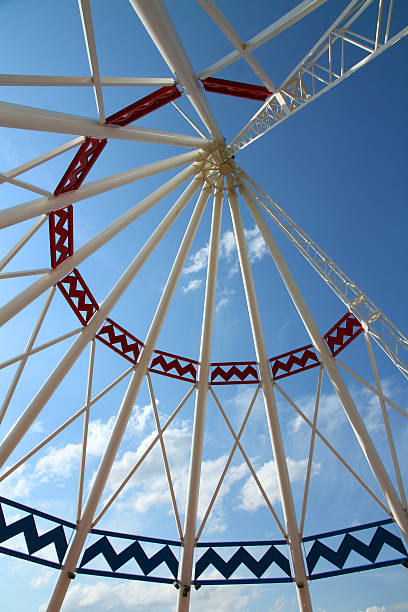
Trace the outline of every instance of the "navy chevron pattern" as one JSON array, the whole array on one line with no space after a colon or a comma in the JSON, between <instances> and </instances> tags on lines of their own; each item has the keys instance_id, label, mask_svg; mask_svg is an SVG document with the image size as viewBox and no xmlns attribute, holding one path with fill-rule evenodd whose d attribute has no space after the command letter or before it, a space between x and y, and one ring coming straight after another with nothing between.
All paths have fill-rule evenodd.
<instances>
[{"instance_id":1,"label":"navy chevron pattern","mask_svg":"<svg viewBox=\"0 0 408 612\"><path fill-rule=\"evenodd\" d=\"M116 552L106 536L105 535L85 550L80 566L80 569L101 554L105 559L114 573L116 571L131 559L135 559L145 576L149 574L162 563L165 563L174 577L177 578L178 565L178 561L169 546L167 544L150 558L146 555L139 542L135 541L129 546L119 553Z\"/></svg>"},{"instance_id":2,"label":"navy chevron pattern","mask_svg":"<svg viewBox=\"0 0 408 612\"><path fill-rule=\"evenodd\" d=\"M288 560L273 544L258 561L242 546L236 551L228 561L225 561L211 546L197 562L195 568L195 580L211 565L216 569L228 580L241 564L251 571L259 579L271 565L274 561L290 578L291 576L290 565Z\"/></svg>"},{"instance_id":3,"label":"navy chevron pattern","mask_svg":"<svg viewBox=\"0 0 408 612\"><path fill-rule=\"evenodd\" d=\"M0 507L0 543L1 543L21 533L22 533L25 539L28 551L30 555L34 554L50 544L54 544L59 562L62 563L67 547L67 541L63 526L59 525L39 536L32 513L8 525L6 524L1 504Z\"/></svg>"},{"instance_id":4,"label":"navy chevron pattern","mask_svg":"<svg viewBox=\"0 0 408 612\"><path fill-rule=\"evenodd\" d=\"M318 540L314 542L307 556L307 563L309 574L311 574L319 560L322 557L340 569L342 569L352 551L354 551L372 563L375 562L384 544L387 544L395 550L406 556L407 552L400 538L378 525L370 544L367 545L348 533L344 537L337 551L335 551Z\"/></svg>"}]
</instances>

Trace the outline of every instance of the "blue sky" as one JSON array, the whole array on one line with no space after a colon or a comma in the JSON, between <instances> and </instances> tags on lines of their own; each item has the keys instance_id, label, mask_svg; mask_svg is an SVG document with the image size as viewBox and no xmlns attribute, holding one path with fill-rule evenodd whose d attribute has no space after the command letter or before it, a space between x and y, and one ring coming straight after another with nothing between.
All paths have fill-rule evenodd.
<instances>
[{"instance_id":1,"label":"blue sky","mask_svg":"<svg viewBox=\"0 0 408 612\"><path fill-rule=\"evenodd\" d=\"M406 328L406 152L407 42L405 38L354 75L238 154L236 161L297 222L404 332ZM0 0L0 73L26 74L89 75L89 70L77 3L71 1L30 3ZM82 425L81 417L0 485L0 494L72 521L75 517ZM101 75L107 76L172 76L129 3L91 2ZM322 444L316 443L308 513L305 524L305 535L386 518L381 509ZM254 360L255 355L227 202L224 206L211 359L215 361ZM178 538L161 456L157 447L98 526L171 539ZM278 538L281 534L256 488L241 454L236 453L202 537L203 541ZM160 349L198 359L212 201L210 198L158 341ZM240 201L269 356L277 355L310 342L244 204ZM396 567L313 582L310 589L315 610L322 612L386 612L408 610L405 568ZM111 313L112 318L144 340L193 207L191 202ZM71 587L63 610L148 610L159 612L175 609L175 590L170 586L81 577ZM100 303L181 192L181 187L78 267ZM276 83L280 83L331 23L345 3L332 0L254 53ZM74 205L75 249L176 173L169 171ZM231 46L197 3L186 0L170 0L165 2L197 73L231 50ZM216 610L288 612L297 608L292 586L206 587L193 594L191 610ZM89 351L85 350L10 459L12 464L84 405ZM6 610L43 610L56 576L53 570L1 556ZM270 227L324 334L345 312L345 308L276 227ZM381 496L329 382L324 377L318 427L376 493ZM1 100L96 118L95 100L90 88L1 87ZM106 500L156 432L147 384L143 384L102 500ZM199 517L200 522L233 443L213 398L208 398ZM259 394L241 441L280 518L282 513L262 399ZM296 508L300 517L310 432L277 390L277 401ZM87 178L88 182L186 151L181 147L114 141L109 144ZM179 508L183 521L194 405L192 396L164 435ZM71 344L72 338L30 358L1 427L6 433ZM69 140L70 136L0 128L0 171L5 172ZM91 408L85 493L89 488L127 384L128 377ZM245 41L297 4L294 0L253 1L250 12L244 0L217 3ZM388 469L390 461L379 405L372 394L348 374L344 375L351 392ZM228 142L259 107L257 102L206 94ZM2 328L1 362L21 353L42 306L44 295ZM37 341L39 345L79 326L75 317L57 291ZM282 380L282 388L310 418L313 409L318 369ZM215 391L237 431L255 391L255 386L215 387ZM5 270L49 267L47 223ZM151 375L162 424L189 390L187 383ZM95 394L127 369L127 363L99 343L96 349L93 389ZM379 349L375 351L385 394L403 409L408 405L405 381ZM23 180L53 191L72 158L73 150L21 176ZM143 119L137 125L189 134L194 132L170 104ZM151 92L148 88L105 87L103 93L107 116ZM364 339L360 336L339 358L372 384ZM407 423L396 411L389 413L402 468L407 465ZM32 199L30 192L2 183L2 209ZM241 60L215 76L260 84ZM2 257L30 226L31 222L3 230ZM33 281L28 279L1 280L3 303ZM396 27L406 25L408 8L402 0L395 2ZM17 366L0 369L1 384L6 393ZM184 95L179 104L193 117L194 111ZM26 587L16 602L15 591L22 583ZM14 521L18 514L11 510L6 518ZM18 535L14 545L25 548Z\"/></svg>"}]
</instances>

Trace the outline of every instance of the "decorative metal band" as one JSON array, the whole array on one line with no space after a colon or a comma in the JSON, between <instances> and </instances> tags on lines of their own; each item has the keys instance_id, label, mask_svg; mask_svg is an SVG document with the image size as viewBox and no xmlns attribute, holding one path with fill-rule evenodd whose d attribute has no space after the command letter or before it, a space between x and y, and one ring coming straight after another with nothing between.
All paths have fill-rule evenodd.
<instances>
[{"instance_id":1,"label":"decorative metal band","mask_svg":"<svg viewBox=\"0 0 408 612\"><path fill-rule=\"evenodd\" d=\"M248 99L260 101L265 101L271 94L266 87L212 77L208 77L202 81L203 86L206 91Z\"/></svg>"},{"instance_id":2,"label":"decorative metal band","mask_svg":"<svg viewBox=\"0 0 408 612\"><path fill-rule=\"evenodd\" d=\"M55 195L78 189L107 143L106 139L86 138L77 152L55 191ZM71 204L66 208L54 211L49 216L51 266L55 268L74 252L73 245L73 208ZM59 288L82 325L86 325L99 307L97 302L78 270L75 269L57 284ZM106 123L124 126L177 98L181 95L176 85L163 87L107 118ZM136 364L143 346L143 342L111 319L107 319L96 337L103 343L132 363ZM196 383L198 362L190 358L177 355L156 349L149 367L150 372L170 377L187 382ZM320 361L311 344L270 359L272 379L276 380L302 372L320 365ZM210 364L210 385L260 384L256 361L244 362L218 362ZM335 356L363 331L361 325L351 312L347 312L324 336L332 355ZM205 89L250 98L259 99L270 93L263 87L219 79L209 78L203 81ZM229 91L220 91L226 87Z\"/></svg>"},{"instance_id":3,"label":"decorative metal band","mask_svg":"<svg viewBox=\"0 0 408 612\"><path fill-rule=\"evenodd\" d=\"M303 538L309 575L311 580L398 564L407 560L407 552L402 540L388 528L395 523L390 519ZM77 572L90 575L169 583L177 579L179 567L178 554L182 544L178 541L93 529L90 534L89 543L83 553ZM207 584L234 584L292 582L289 548L285 540L265 541L219 542L198 543L194 583ZM0 543L4 544L20 533L24 537L27 552L23 552L20 546L13 548L14 544L0 546L0 553L9 555L57 569L61 568L75 524L0 496ZM119 571L129 560L134 560L140 568L140 573ZM4 510L17 509L21 518L6 522ZM343 536L336 549L321 542L337 536ZM128 544L117 553L113 543L118 538ZM370 543L366 544L355 535L364 531L364 540L367 540L367 533L372 532ZM357 553L366 563L357 566L354 554L349 562L351 552ZM51 556L50 545L54 547L56 561L46 557ZM157 550L149 555L144 548L146 542L150 552L153 545ZM253 556L259 547L265 548L264 554ZM40 519L42 536L38 534L37 523ZM214 569L220 574L220 578L214 578ZM206 578L207 571L211 578ZM377 560L381 554L381 562Z\"/></svg>"}]
</instances>

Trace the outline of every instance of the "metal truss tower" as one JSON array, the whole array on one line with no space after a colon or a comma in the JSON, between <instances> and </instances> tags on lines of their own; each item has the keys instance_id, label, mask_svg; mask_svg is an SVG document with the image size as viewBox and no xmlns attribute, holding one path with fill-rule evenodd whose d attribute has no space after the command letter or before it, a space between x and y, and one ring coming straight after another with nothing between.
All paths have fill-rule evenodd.
<instances>
[{"instance_id":1,"label":"metal truss tower","mask_svg":"<svg viewBox=\"0 0 408 612\"><path fill-rule=\"evenodd\" d=\"M305 0L245 43L213 0L197 1L233 46L233 51L196 75L163 0L129 0L135 12L173 75L169 78L104 77L100 72L89 0L78 0L90 67L90 77L1 74L0 86L91 87L95 94L97 119L0 101L0 127L74 135L74 139L0 175L0 181L37 194L35 199L0 210L0 227L25 226L0 262L0 279L28 279L27 284L0 307L0 325L5 326L43 294L46 298L23 351L1 362L0 368L17 367L1 401L0 420L8 421L20 382L33 357L70 338L71 345L38 390L3 433L0 444L1 482L5 482L73 423L84 418L75 523L3 497L0 505L16 509L25 516L11 523L0 513L2 552L56 568L58 576L47 608L49 612L60 610L72 579L82 574L150 580L176 585L179 612L195 607L191 588L214 584L289 582L295 585L300 610L311 612L310 580L399 563L407 558L408 520L403 471L389 416L390 409L404 421L408 414L386 395L374 353L378 345L404 378L408 378L408 339L297 223L239 166L236 155L282 122L338 84L408 34L408 24L395 32L394 14L401 0L353 0L343 4L342 12L279 87L274 84L252 52L324 5L327 0ZM304 535L315 445L318 440L329 450L384 513L384 520L313 536ZM100 530L97 526L156 445L160 447L179 539L166 540ZM256 361L212 363L211 353L223 207L229 209L250 322ZM272 541L203 543L200 538L236 451L241 454L282 537ZM310 340L308 345L271 358L268 354L242 216L243 207L252 217ZM158 349L158 339L204 212L212 208L199 355L194 359ZM192 199L196 199L160 299L143 340L111 318L112 311L175 222L186 214ZM99 304L78 268L167 196L183 188L180 195ZM77 203L179 167L177 173L78 247L74 249L74 219ZM269 227L286 237L346 307L346 314L325 333L321 331ZM85 404L31 449L27 435L88 346L90 351ZM376 490L354 470L345 454L337 451L317 424L323 377L331 383L376 483ZM198 513L207 401L212 399L235 441L200 524ZM141 387L147 382L158 432L108 498L107 485ZM283 515L279 516L240 440L257 397L262 395ZM92 181L92 169L111 140L184 147L187 152ZM276 394L287 401L311 430L301 511L296 510ZM179 507L164 434L189 398L195 401L190 461L185 509ZM125 379L129 380L108 439L88 492L85 485L91 408ZM260 101L261 107L231 142L226 144L206 91ZM364 421L342 371L354 377L378 399L391 460L387 464ZM37 340L56 295L61 294L81 325L39 345ZM279 380L315 368L318 373L313 415L306 415L284 388ZM9 265L48 223L51 263L44 269L10 270ZM166 422L161 424L153 382L160 375L184 381L189 390ZM73 158L53 193L19 178L23 174L72 150ZM96 346L102 344L128 363L128 369L95 395L92 388L96 365ZM221 401L217 385L251 385L254 392L243 421L236 431ZM197 133L192 136L140 126L136 121L171 103ZM104 87L153 86L153 92L107 118L104 108ZM339 359L338 354L356 339L365 346L376 385L370 384ZM247 63L262 86L212 76L240 59ZM26 553L3 544L19 532L26 539ZM54 545L57 559L52 562L40 553L48 545ZM364 565L346 565L351 551L365 559ZM193 118L175 101L183 95L189 101ZM385 544L393 550L393 559L377 558ZM131 559L141 568L136 573L121 569ZM118 554L111 541L120 537L127 544ZM343 536L339 549L330 548L330 536ZM36 526L41 519L50 526L40 537ZM109 567L103 571L92 563L103 557ZM152 556L143 548L146 541L158 548ZM372 534L369 545L358 537L361 531ZM257 546L267 547L262 557L255 554ZM322 559L332 567L318 570ZM245 577L236 576L240 567L245 569Z\"/></svg>"}]
</instances>

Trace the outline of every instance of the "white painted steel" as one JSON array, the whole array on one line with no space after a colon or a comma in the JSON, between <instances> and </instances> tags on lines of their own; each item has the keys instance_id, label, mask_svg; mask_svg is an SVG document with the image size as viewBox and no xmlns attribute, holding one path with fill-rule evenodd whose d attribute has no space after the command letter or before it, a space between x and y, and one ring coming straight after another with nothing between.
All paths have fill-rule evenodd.
<instances>
[{"instance_id":1,"label":"white painted steel","mask_svg":"<svg viewBox=\"0 0 408 612\"><path fill-rule=\"evenodd\" d=\"M101 125L98 120L90 118L43 109L4 102L0 102L0 126L45 132L85 135L100 138L110 138L129 141L172 145L196 148L205 146L210 141L193 136L179 134L135 126L123 127L112 125Z\"/></svg>"},{"instance_id":2,"label":"white painted steel","mask_svg":"<svg viewBox=\"0 0 408 612\"><path fill-rule=\"evenodd\" d=\"M328 0L304 0L283 16L248 41L244 43L245 51L251 52L269 40L285 30L294 24L326 2ZM199 78L203 79L219 71L233 63L241 57L239 50L234 50L221 59L210 66L199 74Z\"/></svg>"},{"instance_id":3,"label":"white painted steel","mask_svg":"<svg viewBox=\"0 0 408 612\"><path fill-rule=\"evenodd\" d=\"M95 338L90 343L90 351L87 382L86 399L82 439L81 460L78 491L76 522L78 524L81 518L82 509L83 493L84 480L87 454L88 432L89 426L90 406L92 390L95 354Z\"/></svg>"},{"instance_id":4,"label":"white painted steel","mask_svg":"<svg viewBox=\"0 0 408 612\"><path fill-rule=\"evenodd\" d=\"M310 237L245 173L240 169L241 175L255 191L251 193L268 214L327 284L368 331L373 339L384 351L404 376L408 379L408 339L370 299Z\"/></svg>"},{"instance_id":5,"label":"white painted steel","mask_svg":"<svg viewBox=\"0 0 408 612\"><path fill-rule=\"evenodd\" d=\"M203 314L198 375L198 383L195 406L189 473L189 479L185 517L182 557L179 569L179 575L180 589L178 593L178 612L186 612L189 608L194 550L196 544L195 535L196 529L202 458L202 453L208 385L210 356L218 261L219 246L221 226L223 198L222 178L217 185L214 196L208 259L206 285Z\"/></svg>"},{"instance_id":6,"label":"white painted steel","mask_svg":"<svg viewBox=\"0 0 408 612\"><path fill-rule=\"evenodd\" d=\"M168 12L162 0L130 0L133 7L166 62L183 88L190 101L212 136L214 142L220 144L224 142L224 138L210 107L195 76L194 71L172 22Z\"/></svg>"},{"instance_id":7,"label":"white painted steel","mask_svg":"<svg viewBox=\"0 0 408 612\"><path fill-rule=\"evenodd\" d=\"M62 154L83 143L85 139L82 135L50 151L35 158L30 161L23 164L10 171L4 173L4 175L10 178L13 178L30 170Z\"/></svg>"},{"instance_id":8,"label":"white painted steel","mask_svg":"<svg viewBox=\"0 0 408 612\"><path fill-rule=\"evenodd\" d=\"M378 370L370 337L367 331L365 331L364 336L374 376L378 394L378 397L382 413L384 425L386 430L387 438L391 455L401 500L404 509L407 510L407 501L402 479L401 472L398 460L391 428L384 396L381 381Z\"/></svg>"},{"instance_id":9,"label":"white painted steel","mask_svg":"<svg viewBox=\"0 0 408 612\"><path fill-rule=\"evenodd\" d=\"M180 214L198 188L201 179L194 178L189 185L146 242L142 248L111 290L91 319L83 329L81 333L57 365L52 373L14 425L5 436L0 444L0 467L3 465L20 441L79 357L85 348L89 341L93 339L112 309L127 289L141 268Z\"/></svg>"},{"instance_id":10,"label":"white painted steel","mask_svg":"<svg viewBox=\"0 0 408 612\"><path fill-rule=\"evenodd\" d=\"M76 86L93 86L94 84L92 77L78 76L31 75L0 74L0 86L65 86L69 87ZM170 86L175 83L174 78L155 78L133 77L100 77L100 84L103 86L123 86L127 87L140 86L151 86L155 87Z\"/></svg>"},{"instance_id":11,"label":"white painted steel","mask_svg":"<svg viewBox=\"0 0 408 612\"><path fill-rule=\"evenodd\" d=\"M54 269L33 283L0 308L0 326L9 320L50 287L54 285L63 278L77 266L137 219L155 205L163 198L185 182L199 169L192 165L182 171L113 222L80 248L71 256Z\"/></svg>"},{"instance_id":12,"label":"white painted steel","mask_svg":"<svg viewBox=\"0 0 408 612\"><path fill-rule=\"evenodd\" d=\"M50 306L57 287L53 287L50 291L48 296L41 310L40 314L24 350L25 355L20 361L0 410L0 424L2 421L9 405L27 362L29 356Z\"/></svg>"},{"instance_id":13,"label":"white painted steel","mask_svg":"<svg viewBox=\"0 0 408 612\"><path fill-rule=\"evenodd\" d=\"M46 215L41 216L23 236L12 248L7 254L0 262L0 272L8 265L17 254L27 243L30 239L40 228L44 224L47 219Z\"/></svg>"},{"instance_id":14,"label":"white painted steel","mask_svg":"<svg viewBox=\"0 0 408 612\"><path fill-rule=\"evenodd\" d=\"M49 197L52 195L49 191L39 187L27 182L7 176L7 174L0 172L0 184L6 182L15 186L34 192L43 196Z\"/></svg>"},{"instance_id":15,"label":"white painted steel","mask_svg":"<svg viewBox=\"0 0 408 612\"><path fill-rule=\"evenodd\" d=\"M133 374L120 408L111 434L84 507L81 518L76 531L70 542L63 565L47 608L48 612L55 612L59 610L62 604L70 582L69 573L75 571L78 559L89 531L92 527L92 523L96 510L104 489L127 424L132 412L140 387L149 365L158 337L190 248L203 213L210 191L207 185L204 185L182 241L157 308L139 358L138 364ZM198 187L198 178L192 182L194 189L188 188L189 192L185 199L185 205Z\"/></svg>"},{"instance_id":16,"label":"white painted steel","mask_svg":"<svg viewBox=\"0 0 408 612\"><path fill-rule=\"evenodd\" d=\"M246 43L241 38L221 11L213 0L198 0L199 3L229 40L236 49L241 57L245 60L266 88L271 92L277 89L258 61L247 49Z\"/></svg>"},{"instance_id":17,"label":"white painted steel","mask_svg":"<svg viewBox=\"0 0 408 612\"><path fill-rule=\"evenodd\" d=\"M267 420L274 458L280 494L293 566L299 608L300 612L312 612L312 606L301 545L301 540L294 505L288 469L272 382L260 315L257 300L239 207L235 190L230 189L228 194L231 214L246 298L262 387Z\"/></svg>"},{"instance_id":18,"label":"white painted steel","mask_svg":"<svg viewBox=\"0 0 408 612\"><path fill-rule=\"evenodd\" d=\"M101 82L94 32L91 10L89 0L78 0L84 34L88 57L89 64L92 76L94 93L100 121L102 124L105 120L105 115L103 98L101 86Z\"/></svg>"},{"instance_id":19,"label":"white painted steel","mask_svg":"<svg viewBox=\"0 0 408 612\"><path fill-rule=\"evenodd\" d=\"M401 531L404 538L408 543L408 515L404 509L372 440L356 407L348 389L344 382L335 362L301 293L252 195L243 184L240 189L247 203L253 217L266 243L277 268L313 344L321 362L329 377L343 407L356 437L378 483L386 499L393 516Z\"/></svg>"},{"instance_id":20,"label":"white painted steel","mask_svg":"<svg viewBox=\"0 0 408 612\"><path fill-rule=\"evenodd\" d=\"M206 138L205 134L204 133L190 117L182 110L180 106L179 106L173 101L172 100L172 104L178 111L186 120L195 130L202 138Z\"/></svg>"},{"instance_id":21,"label":"white painted steel","mask_svg":"<svg viewBox=\"0 0 408 612\"><path fill-rule=\"evenodd\" d=\"M186 153L147 164L143 166L101 179L86 183L78 189L50 198L43 198L16 205L0 211L0 229L21 222L39 215L53 211L94 196L168 170L202 159L206 155L201 149Z\"/></svg>"},{"instance_id":22,"label":"white painted steel","mask_svg":"<svg viewBox=\"0 0 408 612\"><path fill-rule=\"evenodd\" d=\"M0 273L0 279L6 279L22 277L40 275L47 274L50 270L50 268L43 268L41 269L36 269L20 271L16 271L3 273Z\"/></svg>"},{"instance_id":23,"label":"white painted steel","mask_svg":"<svg viewBox=\"0 0 408 612\"><path fill-rule=\"evenodd\" d=\"M371 48L349 39L337 30L336 28L348 14L353 14L348 23L355 21L359 12L363 12L373 0L367 0L357 12L353 13L357 0L352 0L345 10L326 33L291 73L273 95L267 100L227 147L231 156L262 136L274 127L341 82L408 34L408 25L392 38L387 40L376 48ZM321 78L315 73L314 67L326 69L315 62L337 38L341 38L359 46L367 53L366 57L352 65L349 69L344 72L344 46L342 50L342 62L340 75L329 69L330 76L328 81ZM306 92L301 80L304 75L311 75L313 82L313 93ZM318 91L314 91L315 79L327 85ZM282 99L286 102L287 107L283 108ZM319 44L325 47L319 51Z\"/></svg>"}]
</instances>

